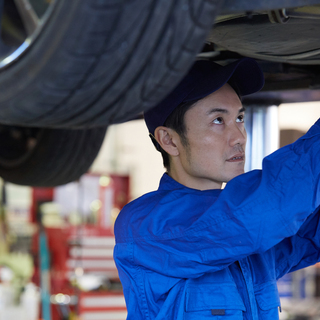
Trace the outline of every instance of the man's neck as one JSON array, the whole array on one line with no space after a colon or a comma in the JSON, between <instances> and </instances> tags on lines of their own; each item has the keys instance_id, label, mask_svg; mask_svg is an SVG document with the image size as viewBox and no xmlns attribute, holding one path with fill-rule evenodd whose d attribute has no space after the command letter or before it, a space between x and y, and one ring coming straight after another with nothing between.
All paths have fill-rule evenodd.
<instances>
[{"instance_id":1,"label":"man's neck","mask_svg":"<svg viewBox=\"0 0 320 320\"><path fill-rule=\"evenodd\" d=\"M200 190L222 189L222 183L221 183L204 178L198 178L192 177L186 174L182 173L174 167L167 172L167 173L170 177L179 183L189 188Z\"/></svg>"}]
</instances>

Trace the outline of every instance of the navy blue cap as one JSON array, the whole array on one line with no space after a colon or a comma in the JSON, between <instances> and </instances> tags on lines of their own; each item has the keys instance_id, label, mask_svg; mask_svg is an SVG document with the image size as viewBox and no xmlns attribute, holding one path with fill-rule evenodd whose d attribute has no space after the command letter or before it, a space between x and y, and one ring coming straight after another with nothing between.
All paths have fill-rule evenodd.
<instances>
[{"instance_id":1,"label":"navy blue cap","mask_svg":"<svg viewBox=\"0 0 320 320\"><path fill-rule=\"evenodd\" d=\"M225 66L223 66L208 60L200 60L196 62L185 77L169 95L156 106L144 114L145 121L149 130L149 133L153 135L156 128L163 125L168 117L173 111L177 107L184 102L197 101L216 91L221 88L224 84L228 83L234 88L241 97L258 91L264 86L264 78L263 73L256 61L250 58L243 58Z\"/></svg>"}]
</instances>

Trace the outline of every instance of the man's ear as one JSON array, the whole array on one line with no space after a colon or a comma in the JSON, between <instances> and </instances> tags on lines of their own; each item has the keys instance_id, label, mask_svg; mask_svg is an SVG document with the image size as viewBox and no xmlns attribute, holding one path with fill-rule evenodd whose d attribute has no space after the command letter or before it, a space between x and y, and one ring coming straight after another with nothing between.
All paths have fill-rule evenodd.
<instances>
[{"instance_id":1,"label":"man's ear","mask_svg":"<svg viewBox=\"0 0 320 320\"><path fill-rule=\"evenodd\" d=\"M157 141L163 150L167 152L170 156L175 156L179 155L179 151L175 142L175 141L177 134L173 129L162 126L160 126L155 129L155 137Z\"/></svg>"}]
</instances>

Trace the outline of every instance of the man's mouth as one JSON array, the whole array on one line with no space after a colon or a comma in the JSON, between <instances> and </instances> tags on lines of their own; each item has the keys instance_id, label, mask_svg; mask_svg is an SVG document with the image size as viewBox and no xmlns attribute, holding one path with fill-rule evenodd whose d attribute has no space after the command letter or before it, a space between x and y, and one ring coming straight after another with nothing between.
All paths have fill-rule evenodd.
<instances>
[{"instance_id":1,"label":"man's mouth","mask_svg":"<svg viewBox=\"0 0 320 320\"><path fill-rule=\"evenodd\" d=\"M229 162L231 162L244 161L244 155L235 155L230 158L226 160Z\"/></svg>"}]
</instances>

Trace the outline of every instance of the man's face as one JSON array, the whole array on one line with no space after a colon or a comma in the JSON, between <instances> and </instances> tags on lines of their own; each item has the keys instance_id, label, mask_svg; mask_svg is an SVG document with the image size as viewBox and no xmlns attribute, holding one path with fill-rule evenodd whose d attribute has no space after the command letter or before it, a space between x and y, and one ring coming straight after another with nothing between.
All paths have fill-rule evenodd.
<instances>
[{"instance_id":1,"label":"man's face","mask_svg":"<svg viewBox=\"0 0 320 320\"><path fill-rule=\"evenodd\" d=\"M172 171L172 177L181 183L189 187L202 190L209 189L221 188L222 183L228 181L244 172L245 156L246 134L244 123L244 109L238 96L228 83L219 90L200 100L190 109L185 114L185 121L187 145L178 142L179 154L178 166L179 170L175 165Z\"/></svg>"}]
</instances>

